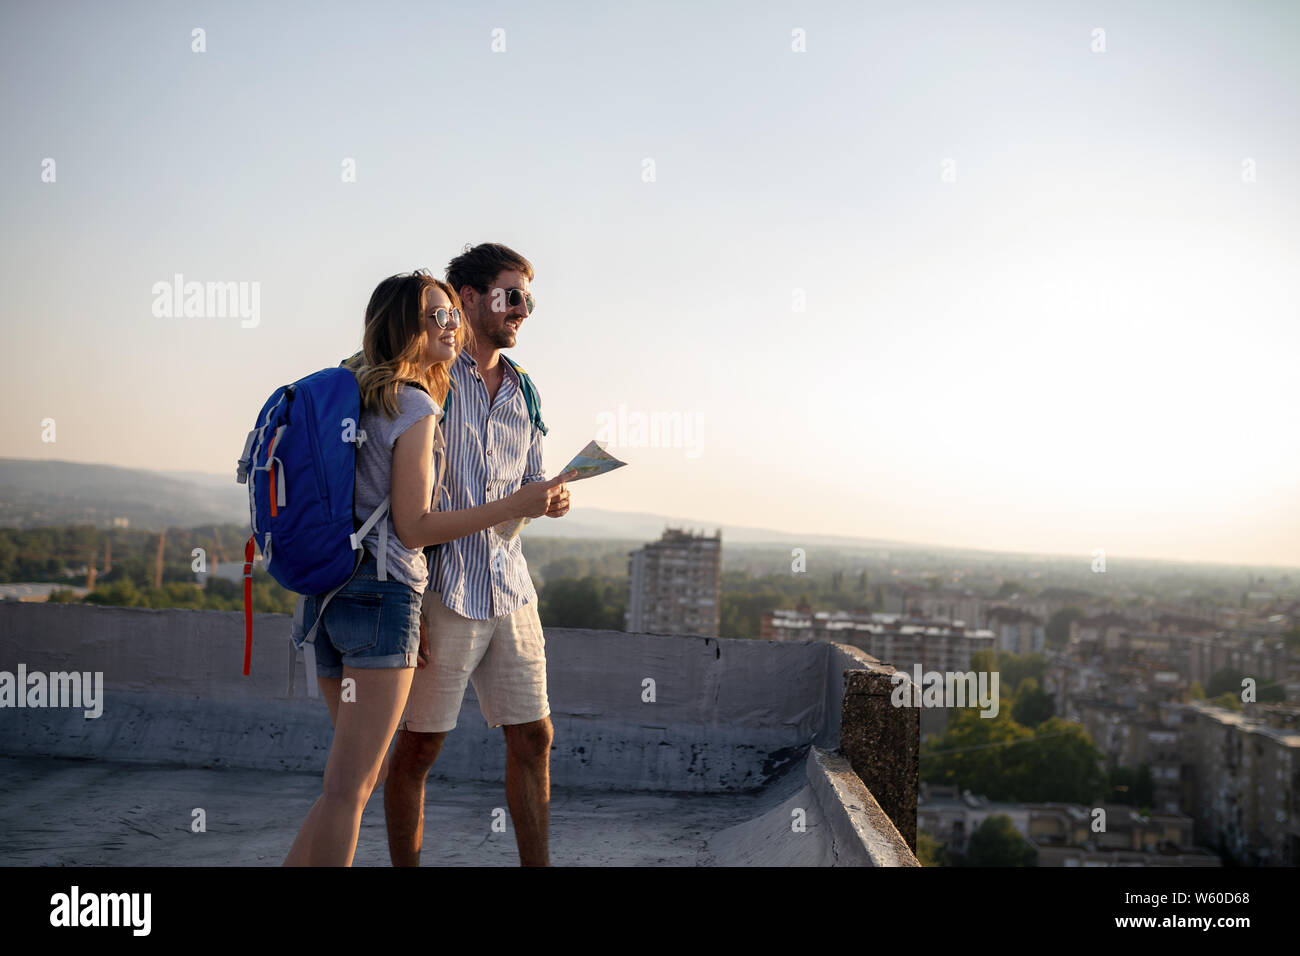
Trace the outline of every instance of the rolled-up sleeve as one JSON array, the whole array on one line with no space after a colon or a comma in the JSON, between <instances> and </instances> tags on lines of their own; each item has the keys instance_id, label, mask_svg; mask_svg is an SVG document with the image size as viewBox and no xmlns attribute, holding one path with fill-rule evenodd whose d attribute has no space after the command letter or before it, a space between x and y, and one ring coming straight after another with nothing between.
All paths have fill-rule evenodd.
<instances>
[{"instance_id":1,"label":"rolled-up sleeve","mask_svg":"<svg viewBox=\"0 0 1300 956\"><path fill-rule=\"evenodd\" d=\"M527 453L524 472L521 482L521 486L532 482L545 480L545 475L543 467L542 434L539 429L530 426L531 430L531 442Z\"/></svg>"}]
</instances>

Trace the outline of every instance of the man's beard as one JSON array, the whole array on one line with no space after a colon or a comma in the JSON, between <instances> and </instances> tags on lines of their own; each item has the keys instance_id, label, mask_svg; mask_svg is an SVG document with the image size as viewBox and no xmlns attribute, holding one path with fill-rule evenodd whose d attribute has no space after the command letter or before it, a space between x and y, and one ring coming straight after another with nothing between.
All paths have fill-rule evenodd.
<instances>
[{"instance_id":1,"label":"man's beard","mask_svg":"<svg viewBox=\"0 0 1300 956\"><path fill-rule=\"evenodd\" d=\"M512 341L514 334L507 327L502 326L491 330L483 336L498 350L503 349L511 348L515 342Z\"/></svg>"}]
</instances>

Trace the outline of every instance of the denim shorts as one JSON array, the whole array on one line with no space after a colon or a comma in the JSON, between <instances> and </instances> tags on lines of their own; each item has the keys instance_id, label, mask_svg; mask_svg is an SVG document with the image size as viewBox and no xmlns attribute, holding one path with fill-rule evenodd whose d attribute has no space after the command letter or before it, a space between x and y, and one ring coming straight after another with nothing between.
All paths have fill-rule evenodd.
<instances>
[{"instance_id":1,"label":"denim shorts","mask_svg":"<svg viewBox=\"0 0 1300 956\"><path fill-rule=\"evenodd\" d=\"M386 581L377 580L377 564L368 553L355 575L328 603L314 638L317 673L319 677L341 678L345 667L376 669L414 667L417 662L422 595L406 584L391 577ZM305 597L304 619L307 629L315 621L323 594Z\"/></svg>"}]
</instances>

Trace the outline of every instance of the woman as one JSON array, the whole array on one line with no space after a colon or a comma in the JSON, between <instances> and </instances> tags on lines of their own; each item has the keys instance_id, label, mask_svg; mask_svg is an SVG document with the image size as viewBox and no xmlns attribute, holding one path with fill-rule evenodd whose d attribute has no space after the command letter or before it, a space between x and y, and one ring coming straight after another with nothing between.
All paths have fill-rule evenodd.
<instances>
[{"instance_id":1,"label":"woman","mask_svg":"<svg viewBox=\"0 0 1300 956\"><path fill-rule=\"evenodd\" d=\"M365 805L381 778L388 748L403 711L418 657L422 659L420 609L429 574L422 548L474 533L509 519L544 515L563 475L550 482L532 482L506 498L475 508L439 513L434 461L444 445L438 423L450 386L449 366L472 333L461 321L459 296L450 286L421 271L387 278L376 288L367 307L361 359L351 361L361 392L360 428L366 437L357 450L354 516L362 521L389 495L392 499L386 521L386 581L378 580L379 525L364 537L365 558L354 576L326 605L315 640L318 680L335 728L321 795L309 811L284 865L351 865ZM305 619L315 620L319 595L306 599ZM353 681L346 700L339 702L344 679Z\"/></svg>"}]
</instances>

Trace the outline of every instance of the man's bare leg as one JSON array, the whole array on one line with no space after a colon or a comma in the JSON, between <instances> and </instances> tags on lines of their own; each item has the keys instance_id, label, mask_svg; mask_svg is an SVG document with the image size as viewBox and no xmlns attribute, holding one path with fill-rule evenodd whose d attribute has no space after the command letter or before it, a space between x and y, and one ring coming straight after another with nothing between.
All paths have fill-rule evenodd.
<instances>
[{"instance_id":1,"label":"man's bare leg","mask_svg":"<svg viewBox=\"0 0 1300 956\"><path fill-rule=\"evenodd\" d=\"M506 785L507 801L514 825L521 866L549 866L549 755L554 732L550 717L524 724L504 726L507 753L506 770Z\"/></svg>"},{"instance_id":2,"label":"man's bare leg","mask_svg":"<svg viewBox=\"0 0 1300 956\"><path fill-rule=\"evenodd\" d=\"M426 779L440 752L446 733L415 733L402 728L398 731L385 783L384 803L391 862L393 866L418 866L422 844Z\"/></svg>"}]
</instances>

